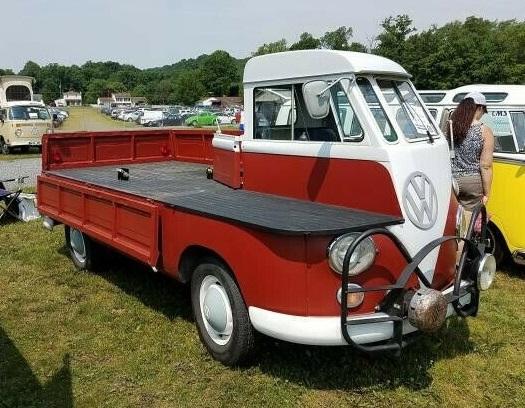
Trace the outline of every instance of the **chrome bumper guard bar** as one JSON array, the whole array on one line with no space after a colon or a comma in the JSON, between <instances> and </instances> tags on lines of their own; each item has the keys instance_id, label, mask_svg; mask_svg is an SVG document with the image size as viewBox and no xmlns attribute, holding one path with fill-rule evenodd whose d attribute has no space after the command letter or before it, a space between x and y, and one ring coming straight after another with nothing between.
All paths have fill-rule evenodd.
<instances>
[{"instance_id":1,"label":"chrome bumper guard bar","mask_svg":"<svg viewBox=\"0 0 525 408\"><path fill-rule=\"evenodd\" d=\"M453 291L446 298L447 302L452 305L456 313L461 317L476 316L479 304L479 290L477 284L477 268L487 245L487 214L484 206L479 206L474 211L465 237L451 236L446 236L436 239L425 246L412 258L404 246L395 235L385 228L376 228L363 232L351 245L346 252L343 264L341 298L341 330L344 338L348 344L363 352L370 353L375 352L392 351L399 355L403 348L414 341L417 336L411 335L403 335L403 323L407 318L407 306L406 297L409 292L406 286L411 276L415 274L425 287L435 289L419 268L419 264L432 250L446 242L454 240L465 242L458 267L455 274ZM350 282L349 271L350 258L360 242L372 235L383 235L392 240L408 263L395 284L364 288L347 288ZM347 304L347 297L349 293L369 292L380 291L388 292L377 310L388 316L364 318L349 320ZM393 322L393 337L389 340L367 345L359 344L353 341L349 332L351 326L384 322ZM482 228L479 234L474 233L475 220L481 215ZM471 294L471 300L469 304L461 305L460 298L469 293ZM468 285L461 288L461 281L468 281Z\"/></svg>"}]
</instances>

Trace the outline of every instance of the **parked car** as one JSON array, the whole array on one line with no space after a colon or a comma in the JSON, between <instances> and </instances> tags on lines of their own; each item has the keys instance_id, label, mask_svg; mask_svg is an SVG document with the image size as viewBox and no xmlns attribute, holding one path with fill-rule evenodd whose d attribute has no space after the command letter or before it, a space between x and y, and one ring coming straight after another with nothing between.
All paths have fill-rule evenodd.
<instances>
[{"instance_id":1,"label":"parked car","mask_svg":"<svg viewBox=\"0 0 525 408\"><path fill-rule=\"evenodd\" d=\"M217 116L214 114L210 112L200 112L199 114L188 117L185 121L186 125L195 127L200 126L206 126L215 125L217 122Z\"/></svg>"},{"instance_id":2,"label":"parked car","mask_svg":"<svg viewBox=\"0 0 525 408\"><path fill-rule=\"evenodd\" d=\"M180 126L182 125L184 120L181 115L172 113L168 113L161 119L155 120L148 122L149 123L144 126L153 127L176 126Z\"/></svg>"},{"instance_id":3,"label":"parked car","mask_svg":"<svg viewBox=\"0 0 525 408\"><path fill-rule=\"evenodd\" d=\"M224 114L217 115L217 120L219 124L229 124L236 125L238 122L235 116L236 115L231 114L231 115L226 114L222 113Z\"/></svg>"},{"instance_id":4,"label":"parked car","mask_svg":"<svg viewBox=\"0 0 525 408\"><path fill-rule=\"evenodd\" d=\"M129 122L136 122L138 119L142 114L142 112L138 111L127 111L129 112L125 112L122 116L122 120Z\"/></svg>"}]
</instances>

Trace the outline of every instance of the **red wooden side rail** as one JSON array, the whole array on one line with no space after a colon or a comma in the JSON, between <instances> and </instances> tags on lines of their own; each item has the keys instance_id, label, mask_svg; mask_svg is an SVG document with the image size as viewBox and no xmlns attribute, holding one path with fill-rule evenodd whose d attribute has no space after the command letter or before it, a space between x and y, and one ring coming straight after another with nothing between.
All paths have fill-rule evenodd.
<instances>
[{"instance_id":1,"label":"red wooden side rail","mask_svg":"<svg viewBox=\"0 0 525 408\"><path fill-rule=\"evenodd\" d=\"M42 170L47 170L119 164L142 163L157 161L173 160L211 164L213 159L212 142L215 131L214 129L161 129L151 130L59 133L44 135L43 140L42 163ZM240 131L228 131L233 135L238 135Z\"/></svg>"}]
</instances>

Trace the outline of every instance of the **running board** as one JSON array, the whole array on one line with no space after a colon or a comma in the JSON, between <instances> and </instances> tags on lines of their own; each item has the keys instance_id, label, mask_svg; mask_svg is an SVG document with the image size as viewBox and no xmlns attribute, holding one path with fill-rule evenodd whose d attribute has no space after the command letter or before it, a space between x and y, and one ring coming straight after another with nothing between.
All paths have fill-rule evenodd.
<instances>
[{"instance_id":1,"label":"running board","mask_svg":"<svg viewBox=\"0 0 525 408\"><path fill-rule=\"evenodd\" d=\"M525 249L520 249L522 250L517 250L513 252L512 257L515 263L520 265L524 265L525 267Z\"/></svg>"}]
</instances>

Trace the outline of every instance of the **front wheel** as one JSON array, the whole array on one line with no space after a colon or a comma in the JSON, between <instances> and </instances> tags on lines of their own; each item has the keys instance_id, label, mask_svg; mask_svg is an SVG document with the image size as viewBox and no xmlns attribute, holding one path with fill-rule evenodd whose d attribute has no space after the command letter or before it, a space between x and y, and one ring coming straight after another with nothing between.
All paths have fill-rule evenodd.
<instances>
[{"instance_id":1,"label":"front wheel","mask_svg":"<svg viewBox=\"0 0 525 408\"><path fill-rule=\"evenodd\" d=\"M7 145L3 139L4 138L0 138L0 152L5 155L6 155L10 154L11 150L10 146Z\"/></svg>"},{"instance_id":2,"label":"front wheel","mask_svg":"<svg viewBox=\"0 0 525 408\"><path fill-rule=\"evenodd\" d=\"M95 251L95 246L90 238L80 231L72 227L64 226L66 245L69 251L73 263L78 270L89 270L94 267L96 256Z\"/></svg>"},{"instance_id":3,"label":"front wheel","mask_svg":"<svg viewBox=\"0 0 525 408\"><path fill-rule=\"evenodd\" d=\"M192 127L197 127L198 125L197 121L193 121L191 124Z\"/></svg>"},{"instance_id":4,"label":"front wheel","mask_svg":"<svg viewBox=\"0 0 525 408\"><path fill-rule=\"evenodd\" d=\"M197 324L200 339L206 347L208 351L215 359L228 366L238 365L247 359L254 347L254 335L247 309L238 287L225 266L213 259L205 259L196 267L191 280L191 295L194 317Z\"/></svg>"}]
</instances>

